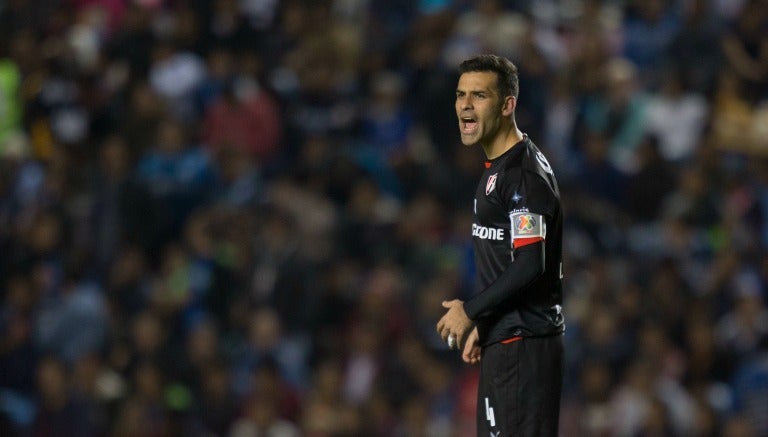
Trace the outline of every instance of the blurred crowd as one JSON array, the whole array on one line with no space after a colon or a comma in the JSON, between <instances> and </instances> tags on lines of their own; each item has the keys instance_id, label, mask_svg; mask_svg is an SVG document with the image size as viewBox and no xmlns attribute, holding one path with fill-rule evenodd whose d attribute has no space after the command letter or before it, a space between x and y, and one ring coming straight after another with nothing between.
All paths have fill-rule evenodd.
<instances>
[{"instance_id":1,"label":"blurred crowd","mask_svg":"<svg viewBox=\"0 0 768 437\"><path fill-rule=\"evenodd\" d=\"M447 349L435 332L442 301L472 294L471 201L483 162L482 151L460 145L453 106L458 62L487 51L510 57L521 70L517 123L547 155L559 178L565 210L566 375L561 418L562 436L768 436L768 1L745 0L0 0L0 436L316 436L474 436L477 371Z\"/></svg>"}]
</instances>

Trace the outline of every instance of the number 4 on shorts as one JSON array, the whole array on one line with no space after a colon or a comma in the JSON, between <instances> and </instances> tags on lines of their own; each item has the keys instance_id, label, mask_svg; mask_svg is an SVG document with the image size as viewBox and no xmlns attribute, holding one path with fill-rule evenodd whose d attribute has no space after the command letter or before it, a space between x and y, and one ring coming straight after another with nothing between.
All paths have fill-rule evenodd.
<instances>
[{"instance_id":1,"label":"number 4 on shorts","mask_svg":"<svg viewBox=\"0 0 768 437\"><path fill-rule=\"evenodd\" d=\"M489 398L485 396L486 419L490 422L490 426L493 427L495 426L495 421L493 408L489 406Z\"/></svg>"}]
</instances>

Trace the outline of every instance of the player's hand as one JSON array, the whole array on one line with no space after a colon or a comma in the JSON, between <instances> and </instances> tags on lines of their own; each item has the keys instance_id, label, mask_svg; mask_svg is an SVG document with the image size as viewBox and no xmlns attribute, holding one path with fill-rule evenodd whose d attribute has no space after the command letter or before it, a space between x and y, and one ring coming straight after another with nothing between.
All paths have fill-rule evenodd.
<instances>
[{"instance_id":1,"label":"player's hand","mask_svg":"<svg viewBox=\"0 0 768 437\"><path fill-rule=\"evenodd\" d=\"M443 301L442 306L448 309L445 315L438 321L436 329L443 341L447 341L449 335L454 335L459 349L463 347L465 338L468 332L473 326L472 320L468 318L463 308L463 301L459 300L454 300L450 301Z\"/></svg>"},{"instance_id":2,"label":"player's hand","mask_svg":"<svg viewBox=\"0 0 768 437\"><path fill-rule=\"evenodd\" d=\"M469 364L476 364L480 362L481 356L481 348L479 344L479 336L478 331L476 326L470 333L466 340L463 350L462 357L463 361Z\"/></svg>"}]
</instances>

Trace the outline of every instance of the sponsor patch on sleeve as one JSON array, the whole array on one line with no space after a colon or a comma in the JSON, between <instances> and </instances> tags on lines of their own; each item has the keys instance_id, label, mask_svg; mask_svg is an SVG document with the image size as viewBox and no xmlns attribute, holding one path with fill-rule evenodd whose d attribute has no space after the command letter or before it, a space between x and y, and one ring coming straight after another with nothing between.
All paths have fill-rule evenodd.
<instances>
[{"instance_id":1,"label":"sponsor patch on sleeve","mask_svg":"<svg viewBox=\"0 0 768 437\"><path fill-rule=\"evenodd\" d=\"M546 238L546 225L543 215L526 212L512 212L510 217L512 228L512 239L515 248L528 244L540 241Z\"/></svg>"}]
</instances>

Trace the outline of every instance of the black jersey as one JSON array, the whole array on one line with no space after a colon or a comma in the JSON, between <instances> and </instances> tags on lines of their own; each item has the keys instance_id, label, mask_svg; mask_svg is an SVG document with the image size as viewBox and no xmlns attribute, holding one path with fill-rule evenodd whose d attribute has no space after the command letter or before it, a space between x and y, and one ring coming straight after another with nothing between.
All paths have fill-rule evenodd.
<instances>
[{"instance_id":1,"label":"black jersey","mask_svg":"<svg viewBox=\"0 0 768 437\"><path fill-rule=\"evenodd\" d=\"M486 163L486 168L478 185L474 201L474 220L472 231L477 274L476 295L464 304L469 317L476 321L481 344L485 345L519 336L525 337L554 335L564 332L564 322L562 312L562 216L558 186L551 167L544 156L526 135L523 140L499 157ZM528 284L516 286L495 283L507 269L526 269L522 256L516 263L515 257L535 244L543 246L543 262L538 254L538 271ZM516 273L510 270L504 278Z\"/></svg>"}]
</instances>

